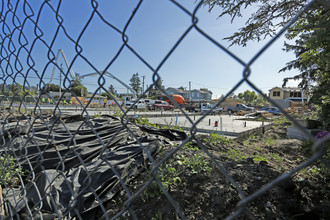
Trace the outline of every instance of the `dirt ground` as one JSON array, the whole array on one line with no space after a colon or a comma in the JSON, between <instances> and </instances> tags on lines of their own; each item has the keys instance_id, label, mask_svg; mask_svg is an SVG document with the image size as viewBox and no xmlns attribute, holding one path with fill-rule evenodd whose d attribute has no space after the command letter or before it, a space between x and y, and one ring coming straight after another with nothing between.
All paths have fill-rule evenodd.
<instances>
[{"instance_id":1,"label":"dirt ground","mask_svg":"<svg viewBox=\"0 0 330 220\"><path fill-rule=\"evenodd\" d=\"M291 170L311 157L310 144L295 140L286 139L286 124L280 124L269 129L264 134L252 135L244 139L236 139L230 140L217 136L206 135L197 137L220 165L223 166L243 191L245 195L249 195L261 188L281 174ZM220 171L215 164L194 141L177 152L167 163L160 167L157 177L173 198L184 215L188 219L223 219L235 213L237 204L241 199L240 195L236 189ZM289 179L272 188L269 192L261 196L249 203L248 208L257 219L330 219L330 177L329 172L319 161L295 174ZM155 181L130 205L138 219L181 219L166 196L159 188ZM126 200L127 196L123 194L118 196L107 205L108 214L111 216L123 209L122 203ZM151 176L145 172L129 185L130 190L136 192ZM159 160L174 147L169 145L159 154ZM121 215L119 219L131 219L132 217L128 210ZM250 219L247 215L243 213L236 219Z\"/></svg>"}]
</instances>

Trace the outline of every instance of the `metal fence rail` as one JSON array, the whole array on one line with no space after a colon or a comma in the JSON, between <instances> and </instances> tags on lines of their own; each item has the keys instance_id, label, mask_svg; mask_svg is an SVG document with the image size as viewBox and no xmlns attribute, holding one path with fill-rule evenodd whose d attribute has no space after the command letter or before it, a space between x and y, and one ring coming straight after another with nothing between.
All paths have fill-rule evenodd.
<instances>
[{"instance_id":1,"label":"metal fence rail","mask_svg":"<svg viewBox=\"0 0 330 220\"><path fill-rule=\"evenodd\" d=\"M126 32L144 1L139 1L123 29L118 28L103 17L98 7L98 1L92 0L89 5L93 10L78 37L71 36L64 25L60 12L61 1L57 2L45 0L37 9L31 1L2 1L0 14L1 38L0 58L2 93L0 100L1 115L0 124L1 162L2 170L2 184L1 213L9 218L26 219L53 218L64 219L95 219L95 210L106 219L127 218L137 219L138 215L132 205L154 182L160 188L175 211L177 218L187 219L185 214L157 175L165 164L170 161L178 151L191 141L196 142L212 162L212 163L228 182L228 186L236 189L240 198L235 209L226 218L233 219L241 215L252 219L256 218L250 208L251 203L279 183L301 170L320 160L329 168L324 159L325 150L322 144L329 142L330 136L316 141L313 146L313 156L303 163L289 172L281 175L250 195L246 195L240 186L225 168L196 136L197 126L208 114L195 121L178 105L176 106L189 122L191 128L187 136L181 131L166 133L155 130L144 130L130 123L128 115L132 108L125 109L116 101L118 121L114 116L92 117L90 108L91 102L83 103L72 91L70 85L75 82L69 72L79 58L83 60L97 73L98 88L93 93L94 98L101 88L114 98L108 89L106 83L106 72L115 62L125 48L143 64L153 72L153 82L139 99L156 85L161 76L158 72L193 29L219 49L237 61L237 65L243 65L243 73L235 85L217 104L221 104L243 83L247 83L267 100L277 107L249 78L253 73L251 66L315 1L311 1L256 54L246 63L199 27L197 13L204 1L197 2L194 10L190 11L176 1L169 1L191 18L191 23L156 67L151 64L130 44L130 37ZM105 70L99 70L82 53L83 48L80 44L80 39L85 33L89 24L98 16L108 28L115 31L122 40L116 55L110 60ZM65 91L78 99L73 109L78 115L72 116L66 114L66 108L57 100L50 96L45 88L48 81L46 73L53 66L61 73L63 84L62 99ZM68 63L69 67L66 72L55 62L56 52L54 44L60 32L75 46L74 58ZM50 37L39 27L41 15L45 10L56 18L54 35ZM143 133L155 134L182 142L163 154L160 158L155 156L166 141L161 138L141 138ZM30 56L40 47L48 50L48 56L40 70L38 57ZM107 205L118 195L122 195L123 201L119 211L111 212L111 206ZM139 188L132 188L137 177L147 170L148 176L146 181L138 184ZM33 80L37 79L41 93L33 95L29 93ZM290 120L308 136L313 139L294 119L278 106L286 117ZM43 103L43 98L48 99L55 104L49 106ZM163 88L159 88L164 94L168 95Z\"/></svg>"}]
</instances>

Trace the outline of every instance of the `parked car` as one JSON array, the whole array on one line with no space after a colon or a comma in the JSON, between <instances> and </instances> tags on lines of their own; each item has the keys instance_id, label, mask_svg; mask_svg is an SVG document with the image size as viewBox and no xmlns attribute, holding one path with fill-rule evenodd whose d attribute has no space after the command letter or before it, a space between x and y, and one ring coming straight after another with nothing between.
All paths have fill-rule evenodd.
<instances>
[{"instance_id":1,"label":"parked car","mask_svg":"<svg viewBox=\"0 0 330 220\"><path fill-rule=\"evenodd\" d=\"M189 111L187 112L192 112L197 113L195 112L200 112L201 110L200 106L196 105L187 105L186 107L185 105L185 110Z\"/></svg>"},{"instance_id":2,"label":"parked car","mask_svg":"<svg viewBox=\"0 0 330 220\"><path fill-rule=\"evenodd\" d=\"M206 113L212 108L215 106L210 104L205 106L201 109L201 112L205 114ZM219 107L217 107L213 109L210 114L220 114L223 110L223 108Z\"/></svg>"},{"instance_id":3,"label":"parked car","mask_svg":"<svg viewBox=\"0 0 330 220\"><path fill-rule=\"evenodd\" d=\"M271 113L275 115L280 115L283 113L276 107L266 107L259 110L262 111L266 111Z\"/></svg>"},{"instance_id":4,"label":"parked car","mask_svg":"<svg viewBox=\"0 0 330 220\"><path fill-rule=\"evenodd\" d=\"M145 104L146 104L148 109L151 109L151 105L152 107L153 105L154 104L156 100L150 99L145 99L144 102L145 100Z\"/></svg>"},{"instance_id":5,"label":"parked car","mask_svg":"<svg viewBox=\"0 0 330 220\"><path fill-rule=\"evenodd\" d=\"M150 108L150 110L174 110L174 106L169 104L169 103L165 101L162 101L158 100L160 101L155 101L155 102Z\"/></svg>"},{"instance_id":6,"label":"parked car","mask_svg":"<svg viewBox=\"0 0 330 220\"><path fill-rule=\"evenodd\" d=\"M229 114L240 111L248 111L255 112L255 108L246 106L247 105L241 104L236 104L236 106L225 106L224 110L228 112Z\"/></svg>"},{"instance_id":7,"label":"parked car","mask_svg":"<svg viewBox=\"0 0 330 220\"><path fill-rule=\"evenodd\" d=\"M136 103L134 105L135 100L131 100L130 102L126 102L125 107L128 108L134 104L133 109L144 109L148 106L146 105L144 100L140 100Z\"/></svg>"}]
</instances>

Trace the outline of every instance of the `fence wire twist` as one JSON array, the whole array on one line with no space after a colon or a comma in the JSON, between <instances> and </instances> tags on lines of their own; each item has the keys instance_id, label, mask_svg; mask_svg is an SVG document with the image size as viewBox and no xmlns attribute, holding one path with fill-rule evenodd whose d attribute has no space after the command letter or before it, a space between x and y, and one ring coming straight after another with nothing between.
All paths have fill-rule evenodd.
<instances>
[{"instance_id":1,"label":"fence wire twist","mask_svg":"<svg viewBox=\"0 0 330 220\"><path fill-rule=\"evenodd\" d=\"M241 65L243 70L242 76L235 85L216 105L222 104L242 83L247 83L273 105L278 107L285 116L307 136L313 139L296 121L279 106L267 97L249 78L253 73L251 66L315 1L311 1L256 54L246 63L199 27L197 14L204 2L198 2L192 13L177 1L169 1L191 19L190 24L158 65L154 66L135 48L130 43L130 37L126 33L144 1L139 1L123 29L117 27L104 17L100 11L97 1L91 0L90 5L92 11L78 37L73 37L63 24L64 20L60 15L61 2L45 1L36 9L30 1L23 1L1 1L1 65L2 95L0 100L2 109L1 122L1 156L8 166L17 168L6 170L7 181L2 180L3 196L1 203L2 214L12 218L27 218L36 219L50 217L62 219L72 218L83 219L92 218L90 214L96 209L106 219L128 216L138 220L137 211L132 204L145 193L147 188L156 183L174 209L177 217L186 219L185 213L162 182L158 174L164 165L170 161L187 143L194 141L228 182L227 186L236 188L240 198L235 209L226 218L233 219L241 215L245 215L252 219L256 218L251 209L251 203L282 181L289 178L300 170L309 166L318 160L322 160L329 170L328 164L323 158L325 151L323 144L329 141L329 136L313 143L313 156L297 167L273 180L250 195L246 195L241 187L225 168L196 136L198 124L210 114L212 109L195 121L191 117L163 88L157 88L171 99L175 106L190 124L189 135L181 139L181 143L168 150L161 159L155 157L159 146L165 143L158 140L147 141L141 138L141 129L130 123L129 113L133 111L133 106L125 109L106 86L106 73L126 49L152 72L152 83L144 93L139 96L135 103L144 97L153 87L157 87L161 76L158 72L177 48L193 30L197 32L220 50L237 61L237 65ZM85 34L92 22L97 16L110 29L116 32L121 37L122 42L117 52L101 72L82 52L81 39ZM69 73L78 59L82 60L96 72L98 85L89 101L85 103L75 95L70 86L75 82ZM77 103L72 111L79 112L78 116L68 116L62 104L47 92L47 79L46 74L54 66L63 79L63 90L60 99L65 99L65 93L70 93ZM97 118L92 116L90 108L93 99L101 90L106 91L109 96L113 98L120 117L119 121L111 116ZM55 43L61 32L74 47L75 53L66 72L56 61ZM56 30L54 35L50 37L40 27L43 11L46 11L56 18ZM123 198L122 207L114 212L109 211L109 202L118 194ZM31 55L38 53L40 47L47 50L47 61L40 70L38 58ZM146 171L150 177L137 188L132 188L136 177ZM30 91L32 87L31 79L38 79L39 94L32 95ZM55 104L47 109L42 100L46 99Z\"/></svg>"}]
</instances>

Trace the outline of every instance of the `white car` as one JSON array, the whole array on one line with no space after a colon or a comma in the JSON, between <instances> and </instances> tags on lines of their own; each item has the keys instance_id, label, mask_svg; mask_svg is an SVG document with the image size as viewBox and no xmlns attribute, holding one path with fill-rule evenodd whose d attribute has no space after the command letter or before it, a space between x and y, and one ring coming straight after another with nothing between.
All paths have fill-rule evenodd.
<instances>
[{"instance_id":1,"label":"white car","mask_svg":"<svg viewBox=\"0 0 330 220\"><path fill-rule=\"evenodd\" d=\"M125 108L128 108L134 104L133 109L146 109L147 106L144 100L140 100L136 103L135 104L133 103L137 100L132 100L129 102L127 102L125 106L127 107Z\"/></svg>"}]
</instances>

